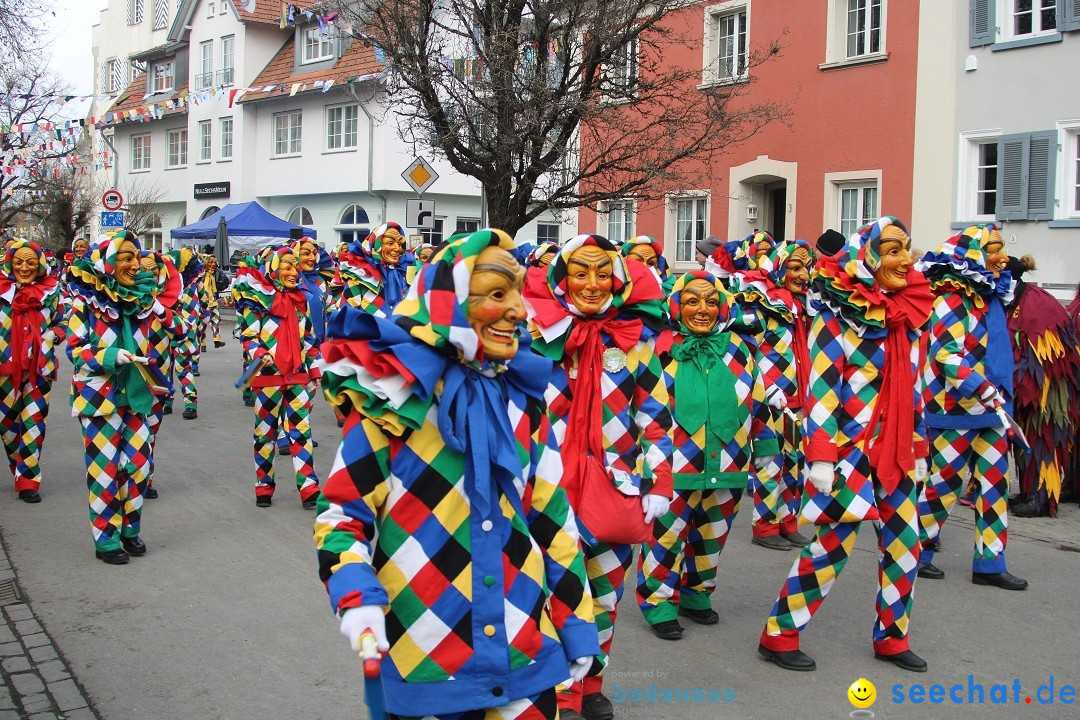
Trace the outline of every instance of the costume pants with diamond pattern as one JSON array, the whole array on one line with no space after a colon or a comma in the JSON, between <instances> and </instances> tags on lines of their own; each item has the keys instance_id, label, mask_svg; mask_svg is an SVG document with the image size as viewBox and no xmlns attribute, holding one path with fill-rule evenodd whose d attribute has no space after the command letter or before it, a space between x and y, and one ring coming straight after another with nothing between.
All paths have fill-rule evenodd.
<instances>
[{"instance_id":1,"label":"costume pants with diamond pattern","mask_svg":"<svg viewBox=\"0 0 1080 720\"><path fill-rule=\"evenodd\" d=\"M116 413L103 416L79 416L83 431L89 502L89 513L96 549L103 552L121 548L120 536L131 538L139 535L141 514L151 458L150 434L147 418L122 406Z\"/></svg>"},{"instance_id":2,"label":"costume pants with diamond pattern","mask_svg":"<svg viewBox=\"0 0 1080 720\"><path fill-rule=\"evenodd\" d=\"M174 358L174 363L184 401L185 408L192 407L197 407L198 400L194 377L194 372L198 372L198 347L194 332L189 332L186 336L176 339L173 344ZM172 396L170 391L170 401Z\"/></svg>"},{"instance_id":3,"label":"costume pants with diamond pattern","mask_svg":"<svg viewBox=\"0 0 1080 720\"><path fill-rule=\"evenodd\" d=\"M637 602L647 621L652 625L676 619L679 607L695 610L711 610L711 595L715 588L719 558L738 510L743 490L737 489L677 490L669 511L654 523L654 541L644 546L638 562L637 585Z\"/></svg>"},{"instance_id":4,"label":"costume pants with diamond pattern","mask_svg":"<svg viewBox=\"0 0 1080 720\"><path fill-rule=\"evenodd\" d=\"M931 443L931 473L919 499L920 538L923 543L921 562L930 564L934 557L933 543L949 515L949 510L959 497L970 475L978 485L975 504L975 542L972 571L982 573L1007 573L1005 550L1007 542L1008 442L1002 428L956 429L929 428Z\"/></svg>"},{"instance_id":5,"label":"costume pants with diamond pattern","mask_svg":"<svg viewBox=\"0 0 1080 720\"><path fill-rule=\"evenodd\" d=\"M872 634L875 653L890 655L908 650L908 629L913 601L913 587L919 559L916 487L911 474L902 478L894 491L888 494L875 482L875 494L880 520L873 521L878 537L880 556L878 574L877 615ZM760 640L767 649L780 652L799 649L799 635L818 609L845 565L854 547L861 522L818 524L813 542L801 550L775 603ZM862 456L854 472L868 469L868 460Z\"/></svg>"},{"instance_id":6,"label":"costume pants with diamond pattern","mask_svg":"<svg viewBox=\"0 0 1080 720\"><path fill-rule=\"evenodd\" d=\"M148 471L147 486L152 488L153 484L155 464L154 459L154 451L156 447L156 439L158 431L163 420L165 403L164 399L156 396L151 410L151 414L147 418L148 429L150 434L150 444L151 450Z\"/></svg>"},{"instance_id":7,"label":"costume pants with diamond pattern","mask_svg":"<svg viewBox=\"0 0 1080 720\"><path fill-rule=\"evenodd\" d=\"M214 342L221 342L220 319L220 309L217 305L210 307L209 312L208 324L209 328L209 333Z\"/></svg>"},{"instance_id":8,"label":"costume pants with diamond pattern","mask_svg":"<svg viewBox=\"0 0 1080 720\"><path fill-rule=\"evenodd\" d=\"M594 617L601 651L594 659L588 674L582 683L574 683L570 686L560 685L558 703L560 709L572 709L580 713L583 696L601 692L603 683L603 673L608 663L613 641L615 623L618 611L618 603L623 593L626 575L632 563L633 545L600 542L595 546L583 545L583 551L593 604Z\"/></svg>"},{"instance_id":9,"label":"costume pants with diamond pattern","mask_svg":"<svg viewBox=\"0 0 1080 720\"><path fill-rule=\"evenodd\" d=\"M794 533L798 531L798 516L800 501L800 475L804 462L797 434L794 424L785 414L774 412L772 420L780 447L780 452L773 462L758 470L749 472L753 495L753 519L752 532L754 537L767 537L772 535Z\"/></svg>"},{"instance_id":10,"label":"costume pants with diamond pattern","mask_svg":"<svg viewBox=\"0 0 1080 720\"><path fill-rule=\"evenodd\" d=\"M523 698L500 707L469 711L462 713L453 713L417 718L386 713L387 720L556 720L557 714L555 694L555 690L548 690L531 697Z\"/></svg>"},{"instance_id":11,"label":"costume pants with diamond pattern","mask_svg":"<svg viewBox=\"0 0 1080 720\"><path fill-rule=\"evenodd\" d=\"M2 427L3 443L14 479L14 488L16 492L24 490L38 490L40 485L40 456L44 441L52 380L39 376L35 381L25 380L16 389L12 376L0 376L0 423Z\"/></svg>"},{"instance_id":12,"label":"costume pants with diamond pattern","mask_svg":"<svg viewBox=\"0 0 1080 720\"><path fill-rule=\"evenodd\" d=\"M254 455L256 473L256 497L273 496L276 486L274 476L274 454L279 425L283 422L287 425L289 441L301 502L318 493L318 481L313 464L313 449L309 416L312 404L311 397L305 385L296 384L256 388L255 402Z\"/></svg>"}]
</instances>

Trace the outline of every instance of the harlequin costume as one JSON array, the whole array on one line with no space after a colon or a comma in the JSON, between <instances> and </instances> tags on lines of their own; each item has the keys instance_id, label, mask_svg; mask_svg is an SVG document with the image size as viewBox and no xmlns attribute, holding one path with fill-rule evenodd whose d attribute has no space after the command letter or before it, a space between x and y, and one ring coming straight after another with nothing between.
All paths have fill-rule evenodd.
<instances>
[{"instance_id":1,"label":"harlequin costume","mask_svg":"<svg viewBox=\"0 0 1080 720\"><path fill-rule=\"evenodd\" d=\"M627 263L612 243L600 236L587 234L568 239L549 268L545 283L536 273L527 276L525 294L535 351L556 362L546 394L555 442L563 451L564 468L562 482L576 511L579 507L582 484L591 462L611 474L622 494L672 498L670 415L661 362L655 351L655 340L665 324L663 297L654 274L641 263ZM606 542L600 539L584 548L601 650L583 684L575 684L560 695L559 704L564 713L579 712L586 718L611 717L611 705L601 692L604 672L611 651L617 608L631 560L632 545L624 542ZM597 313L583 314L570 299L568 260L575 252L586 247L598 248L610 262L611 292Z\"/></svg>"},{"instance_id":2,"label":"harlequin costume","mask_svg":"<svg viewBox=\"0 0 1080 720\"><path fill-rule=\"evenodd\" d=\"M799 424L783 411L785 407L792 413L802 412L810 371L810 358L807 344L808 322L805 290L793 293L786 285L789 261L798 260L809 272L813 261L807 241L775 242L764 233L756 233L745 239L742 255L749 258L759 242L766 241L770 248L766 254L757 256L745 269L736 272L733 285L740 298L740 307L754 315L761 329L757 335L755 360L769 401L772 425L782 446L777 461L751 473L754 509L753 536L755 544L781 550L806 546L811 540L799 534L798 523L803 465Z\"/></svg>"},{"instance_id":3,"label":"harlequin costume","mask_svg":"<svg viewBox=\"0 0 1080 720\"><path fill-rule=\"evenodd\" d=\"M154 263L153 275L156 286L156 296L160 304L167 308L175 307L183 290L182 280L169 255L156 253L147 251L143 253L144 262L149 258ZM156 499L159 493L154 484L154 475L155 465L154 456L158 431L163 420L166 403L169 398L168 393L154 393L154 400L151 412L147 419L151 451L148 464L147 485L144 495L145 499ZM160 374L164 388L171 392L173 387L174 353L170 351L161 357Z\"/></svg>"},{"instance_id":4,"label":"harlequin costume","mask_svg":"<svg viewBox=\"0 0 1080 720\"><path fill-rule=\"evenodd\" d=\"M651 255L657 260L653 268L657 274L665 296L669 296L677 279L671 273L668 261L663 254L663 244L651 236L643 235L637 235L624 242L620 247L620 253L626 258L635 258L644 246L651 250Z\"/></svg>"},{"instance_id":5,"label":"harlequin costume","mask_svg":"<svg viewBox=\"0 0 1080 720\"><path fill-rule=\"evenodd\" d=\"M252 269L257 269L258 264L254 257L245 253L239 260L237 264L237 277ZM255 401L255 391L247 384L242 390L242 396L245 406L254 407ZM246 374L249 368L250 360L245 344L240 341L244 374ZM238 322L233 331L233 337L240 340L240 328Z\"/></svg>"},{"instance_id":6,"label":"harlequin costume","mask_svg":"<svg viewBox=\"0 0 1080 720\"><path fill-rule=\"evenodd\" d=\"M287 287L280 276L283 261L297 262L290 246L270 246L259 252L257 269L245 268L233 281L232 292L237 312L240 339L250 363L266 363L249 383L256 394L253 442L256 482L255 486L256 504L261 507L269 506L276 489L273 460L279 423L286 424L301 503L306 507L313 507L319 495L318 479L313 464L313 449L309 417L312 404L309 382L318 378L320 372L313 366L317 355L314 332L308 314L307 298L299 287Z\"/></svg>"},{"instance_id":7,"label":"harlequin costume","mask_svg":"<svg viewBox=\"0 0 1080 720\"><path fill-rule=\"evenodd\" d=\"M200 338L200 347L201 351L206 351L206 335L210 337L216 349L225 345L220 333L220 319L219 294L227 289L229 285L228 277L221 268L216 266L216 257L212 255L204 255L202 259L206 270L202 283L201 301L203 321L202 326L202 334Z\"/></svg>"},{"instance_id":8,"label":"harlequin costume","mask_svg":"<svg viewBox=\"0 0 1080 720\"><path fill-rule=\"evenodd\" d=\"M1005 305L1012 300L1014 282L1007 270L996 275L991 269L991 249L1001 251L1004 243L994 226L975 225L948 239L937 252L926 254L919 264L937 295L929 325L930 343L922 382L931 452L931 474L920 495L919 507L922 547L919 576L936 580L945 576L933 563L935 555L933 543L971 474L979 487L975 503L976 527L971 579L984 585L987 577L1007 576L1005 553L1007 541L1008 437L995 407L1000 405L1005 412L1012 413L1013 356L1006 325Z\"/></svg>"},{"instance_id":9,"label":"harlequin costume","mask_svg":"<svg viewBox=\"0 0 1080 720\"><path fill-rule=\"evenodd\" d=\"M54 345L64 334L64 319L58 310L61 291L56 278L50 274L43 250L33 242L17 238L8 245L0 272L0 341L0 419L4 448L14 480L14 489L22 500L29 503L40 502L40 457L45 435L51 389L58 373Z\"/></svg>"},{"instance_id":10,"label":"harlequin costume","mask_svg":"<svg viewBox=\"0 0 1080 720\"><path fill-rule=\"evenodd\" d=\"M774 605L760 639L759 654L789 670L814 670L815 662L799 650L799 636L825 598L850 556L863 521L873 521L879 537L877 616L872 632L875 655L910 670L925 669L926 664L908 648L908 629L913 599L913 584L919 556L916 480L912 471L924 476L927 451L922 400L915 384L919 366L918 333L929 317L933 298L922 275L910 268L910 257L901 252L885 261L881 248L905 247L894 236L906 239L906 228L894 217L883 217L850 237L843 251L819 259L810 300L816 310L809 333L809 352L812 362L804 420L806 461L812 465L804 488L801 517L817 525L814 542L801 550ZM902 287L888 292L882 282L886 279Z\"/></svg>"},{"instance_id":11,"label":"harlequin costume","mask_svg":"<svg viewBox=\"0 0 1080 720\"><path fill-rule=\"evenodd\" d=\"M472 274L482 272L478 258L490 246L510 251L514 242L502 231L481 230L446 245L422 270L416 284L389 320L347 306L332 318L323 350L324 392L349 417L314 527L320 572L342 626L373 605L386 607L385 629L390 648L380 664L388 718L553 720L557 715L553 687L568 677L568 663L600 652L574 517L559 481L561 463L542 400L551 363L527 351L527 337L508 361L489 361L469 317Z\"/></svg>"},{"instance_id":12,"label":"harlequin costume","mask_svg":"<svg viewBox=\"0 0 1080 720\"><path fill-rule=\"evenodd\" d=\"M1007 327L1013 342L1015 363L1014 380L1014 417L1031 445L1031 453L1013 452L1019 480L1019 495L1010 500L1010 513L1020 517L1047 516L1056 517L1059 500L1068 492L1075 497L1076 477L1068 478L1070 462L1077 452L1077 433L1080 429L1080 350L1072 319L1057 299L1041 287L1022 281L1022 274L1034 268L1034 259L1027 255L1023 258L1010 258L1008 267L1017 285L1013 304L1007 308Z\"/></svg>"},{"instance_id":13,"label":"harlequin costume","mask_svg":"<svg viewBox=\"0 0 1080 720\"><path fill-rule=\"evenodd\" d=\"M387 318L404 296L408 286L407 269L414 263L411 254L402 252L396 265L385 262L383 256L383 242L388 237L403 240L403 233L398 223L388 222L377 227L360 243L351 243L338 257L338 271L342 282L340 295L337 307L347 305Z\"/></svg>"},{"instance_id":14,"label":"harlequin costume","mask_svg":"<svg viewBox=\"0 0 1080 720\"><path fill-rule=\"evenodd\" d=\"M147 548L140 538L141 512L152 453L148 420L154 406L154 390L145 378L152 377L157 385L170 350L170 339L186 333L182 316L156 299L158 286L152 273L143 270L134 275L131 285L118 282L119 259L125 247L134 247L138 255L138 242L134 234L123 230L110 237L103 235L85 256L74 260L70 269L74 299L66 350L74 368L71 393L72 413L82 424L87 470L90 521L97 556L111 564L127 563L129 554L142 555ZM148 359L141 370L132 362L122 362L133 355Z\"/></svg>"},{"instance_id":15,"label":"harlequin costume","mask_svg":"<svg viewBox=\"0 0 1080 720\"><path fill-rule=\"evenodd\" d=\"M200 356L200 328L203 322L200 298L202 291L202 280L205 268L198 254L188 248L182 248L168 253L174 265L181 275L183 289L176 307L186 327L186 334L176 339L173 350L175 363L184 403L183 416L187 419L194 419L197 415L198 394L194 378L198 375L198 367ZM172 394L165 405L171 409Z\"/></svg>"},{"instance_id":16,"label":"harlequin costume","mask_svg":"<svg viewBox=\"0 0 1080 720\"><path fill-rule=\"evenodd\" d=\"M682 275L674 285L668 303L675 332L666 331L656 345L662 359L672 414L672 468L675 498L668 512L653 524L653 541L643 547L638 563L637 600L643 614L659 637L677 640L683 632L675 617L682 614L701 624L713 624L719 619L711 604L719 560L754 462L768 460L779 451L752 346L727 325L738 313L719 279L701 270ZM699 279L713 285L718 300L716 325L704 335L694 331L682 321L682 297L687 284Z\"/></svg>"}]
</instances>

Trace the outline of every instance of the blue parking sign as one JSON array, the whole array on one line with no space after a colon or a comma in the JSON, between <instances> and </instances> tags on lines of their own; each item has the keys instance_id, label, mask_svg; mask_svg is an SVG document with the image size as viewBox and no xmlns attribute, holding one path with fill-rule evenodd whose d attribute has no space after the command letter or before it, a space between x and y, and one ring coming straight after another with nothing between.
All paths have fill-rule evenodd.
<instances>
[{"instance_id":1,"label":"blue parking sign","mask_svg":"<svg viewBox=\"0 0 1080 720\"><path fill-rule=\"evenodd\" d=\"M122 211L102 211L100 214L100 226L103 228L123 228L125 220L125 213Z\"/></svg>"}]
</instances>

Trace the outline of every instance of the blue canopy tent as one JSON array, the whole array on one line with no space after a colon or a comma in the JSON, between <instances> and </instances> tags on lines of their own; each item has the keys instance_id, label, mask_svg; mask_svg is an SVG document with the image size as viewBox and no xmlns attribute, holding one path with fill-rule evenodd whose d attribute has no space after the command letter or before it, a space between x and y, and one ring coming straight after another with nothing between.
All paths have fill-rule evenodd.
<instances>
[{"instance_id":1,"label":"blue canopy tent","mask_svg":"<svg viewBox=\"0 0 1080 720\"><path fill-rule=\"evenodd\" d=\"M301 226L294 225L272 214L254 201L244 203L228 204L218 211L194 223L169 231L174 246L188 243L183 241L201 241L212 244L219 237L219 221L224 219L229 248L244 250L254 253L265 245L289 239L290 231ZM314 239L318 236L314 229L302 227L304 236Z\"/></svg>"}]
</instances>

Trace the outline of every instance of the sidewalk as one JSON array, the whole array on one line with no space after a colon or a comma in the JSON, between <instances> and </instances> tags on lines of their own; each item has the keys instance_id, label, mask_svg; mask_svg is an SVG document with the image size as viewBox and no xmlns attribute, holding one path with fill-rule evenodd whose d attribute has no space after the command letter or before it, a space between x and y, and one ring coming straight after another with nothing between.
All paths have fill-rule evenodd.
<instances>
[{"instance_id":1,"label":"sidewalk","mask_svg":"<svg viewBox=\"0 0 1080 720\"><path fill-rule=\"evenodd\" d=\"M29 606L23 602L6 549L0 541L0 609L3 621L0 625L0 720L102 720L90 706L82 689L74 678L65 660L60 656L52 639L38 622Z\"/></svg>"}]
</instances>

